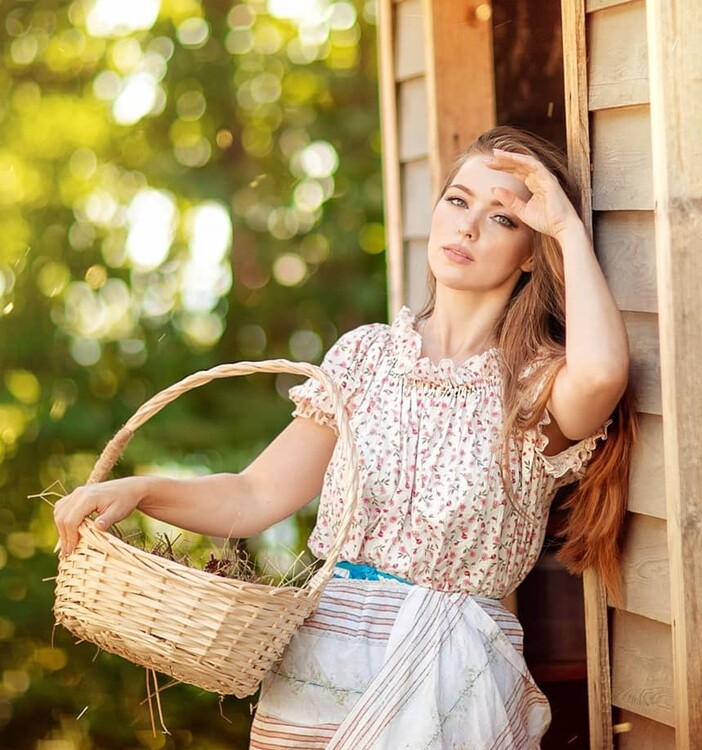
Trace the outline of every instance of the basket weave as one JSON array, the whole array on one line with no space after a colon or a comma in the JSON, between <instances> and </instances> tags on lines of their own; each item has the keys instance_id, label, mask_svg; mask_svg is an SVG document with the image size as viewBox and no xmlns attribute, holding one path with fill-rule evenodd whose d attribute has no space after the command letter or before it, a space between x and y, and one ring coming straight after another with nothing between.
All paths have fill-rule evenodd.
<instances>
[{"instance_id":1,"label":"basket weave","mask_svg":"<svg viewBox=\"0 0 702 750\"><path fill-rule=\"evenodd\" d=\"M340 395L330 378L317 366L281 360L225 364L190 376L159 393L142 405L104 449L87 482L103 481L136 429L182 393L216 379L259 372L299 374L314 378L322 385L332 401L338 431L343 470L348 477L343 514L334 544L321 568L304 586L278 587L226 578L185 566L134 547L112 535L97 529L92 521L86 519L80 528L80 540L72 554L59 560L54 609L56 621L80 638L131 661L210 691L243 697L255 692L266 673L278 662L296 629L316 608L323 590L330 577L352 520L359 488L355 445Z\"/></svg>"}]
</instances>

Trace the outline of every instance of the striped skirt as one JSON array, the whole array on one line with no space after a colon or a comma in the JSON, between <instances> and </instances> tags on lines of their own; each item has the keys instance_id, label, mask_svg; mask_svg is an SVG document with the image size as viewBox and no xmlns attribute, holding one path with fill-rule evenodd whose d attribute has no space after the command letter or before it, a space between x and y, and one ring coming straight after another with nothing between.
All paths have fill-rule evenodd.
<instances>
[{"instance_id":1,"label":"striped skirt","mask_svg":"<svg viewBox=\"0 0 702 750\"><path fill-rule=\"evenodd\" d=\"M252 728L250 750L402 750L535 750L550 721L549 705L529 674L522 656L522 631L517 619L498 602L459 593L444 593L387 580L332 580L326 588L319 607L294 636L280 665L264 682Z\"/></svg>"}]
</instances>

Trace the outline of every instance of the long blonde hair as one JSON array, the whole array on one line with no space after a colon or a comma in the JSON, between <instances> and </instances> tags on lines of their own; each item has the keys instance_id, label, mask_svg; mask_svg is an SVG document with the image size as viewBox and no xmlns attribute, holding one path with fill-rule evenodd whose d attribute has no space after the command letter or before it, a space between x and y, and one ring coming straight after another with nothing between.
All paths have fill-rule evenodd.
<instances>
[{"instance_id":1,"label":"long blonde hair","mask_svg":"<svg viewBox=\"0 0 702 750\"><path fill-rule=\"evenodd\" d=\"M504 368L503 403L503 481L511 497L511 487L507 479L504 460L510 435L536 427L545 411L555 376L565 362L565 285L562 253L556 239L535 231L533 242L534 259L533 270L522 274L503 313L495 325L494 336L501 351ZM569 511L562 533L563 542L557 555L571 572L580 573L591 565L598 571L609 593L617 600L619 592L619 557L628 490L630 458L637 433L637 424L631 388L627 389L613 413L607 440L599 444L582 479L575 487L565 504ZM556 177L574 206L579 207L579 189L568 169L565 155L553 145L529 132L507 126L499 126L486 132L457 157L440 192L441 198L466 159L478 155L492 155L492 148L533 156L543 163ZM417 316L418 321L432 314L435 302L435 278L429 273L429 299Z\"/></svg>"}]
</instances>

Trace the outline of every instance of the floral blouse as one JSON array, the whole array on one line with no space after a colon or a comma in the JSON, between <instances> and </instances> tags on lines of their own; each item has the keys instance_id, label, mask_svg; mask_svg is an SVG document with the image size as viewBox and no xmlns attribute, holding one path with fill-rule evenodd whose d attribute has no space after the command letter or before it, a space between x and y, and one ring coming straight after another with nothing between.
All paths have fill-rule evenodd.
<instances>
[{"instance_id":1,"label":"floral blouse","mask_svg":"<svg viewBox=\"0 0 702 750\"><path fill-rule=\"evenodd\" d=\"M606 438L605 429L551 457L543 454L548 441L541 428L550 421L546 411L537 427L509 439L509 466L514 498L508 498L502 483L501 461L502 389L499 349L491 349L457 366L448 358L436 363L420 355L422 342L409 309L403 307L393 323L364 325L342 336L325 357L322 366L341 390L358 449L361 493L350 532L342 548L340 559L368 564L428 588L445 591L458 591L500 599L518 586L537 560L543 542L550 503L558 488L581 477L599 438ZM316 523L308 545L318 557L325 558L336 537L347 478L342 472L339 451L334 452L326 473ZM294 416L307 417L335 428L330 401L317 382L310 380L289 390L296 407Z\"/></svg>"}]
</instances>

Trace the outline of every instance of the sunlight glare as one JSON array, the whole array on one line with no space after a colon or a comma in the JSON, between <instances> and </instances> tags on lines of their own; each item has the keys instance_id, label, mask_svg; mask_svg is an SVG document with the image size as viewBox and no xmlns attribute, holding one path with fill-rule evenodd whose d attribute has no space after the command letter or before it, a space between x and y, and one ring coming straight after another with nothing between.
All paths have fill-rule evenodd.
<instances>
[{"instance_id":1,"label":"sunlight glare","mask_svg":"<svg viewBox=\"0 0 702 750\"><path fill-rule=\"evenodd\" d=\"M160 7L160 0L96 0L86 19L88 32L93 36L100 37L119 36L128 34L138 30L150 29L157 20Z\"/></svg>"},{"instance_id":2,"label":"sunlight glare","mask_svg":"<svg viewBox=\"0 0 702 750\"><path fill-rule=\"evenodd\" d=\"M221 204L214 202L206 202L192 209L187 216L187 221L190 231L190 258L183 269L182 294L183 306L188 310L205 312L213 309L221 297L227 293L231 287L231 269L227 260L232 238L232 227L229 213Z\"/></svg>"},{"instance_id":3,"label":"sunlight glare","mask_svg":"<svg viewBox=\"0 0 702 750\"><path fill-rule=\"evenodd\" d=\"M134 124L151 112L159 99L158 95L159 87L156 80L150 73L140 72L124 78L122 89L114 101L112 110L115 121L120 124L127 125Z\"/></svg>"},{"instance_id":4,"label":"sunlight glare","mask_svg":"<svg viewBox=\"0 0 702 750\"><path fill-rule=\"evenodd\" d=\"M289 19L296 21L319 22L323 20L325 16L328 3L326 0L268 0L268 11L273 17Z\"/></svg>"},{"instance_id":5,"label":"sunlight glare","mask_svg":"<svg viewBox=\"0 0 702 750\"><path fill-rule=\"evenodd\" d=\"M155 269L166 259L172 243L178 216L174 200L168 192L151 189L146 189L138 193L132 200L127 210L129 229L126 245L127 254L137 269L142 271Z\"/></svg>"},{"instance_id":6,"label":"sunlight glare","mask_svg":"<svg viewBox=\"0 0 702 750\"><path fill-rule=\"evenodd\" d=\"M232 226L228 211L218 202L206 202L192 209L190 216L191 228L190 250L193 258L199 262L210 264L221 261L229 249L232 238Z\"/></svg>"}]
</instances>

